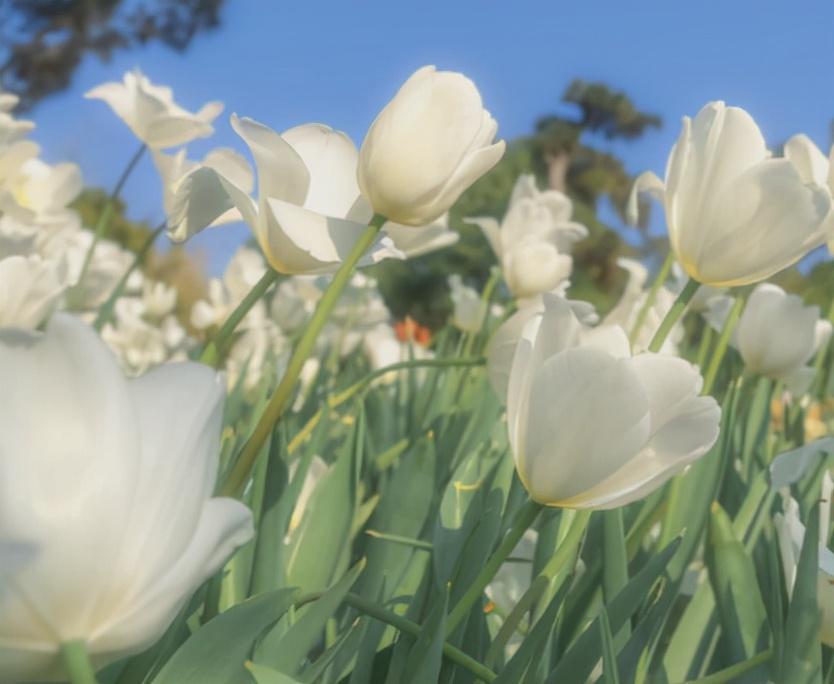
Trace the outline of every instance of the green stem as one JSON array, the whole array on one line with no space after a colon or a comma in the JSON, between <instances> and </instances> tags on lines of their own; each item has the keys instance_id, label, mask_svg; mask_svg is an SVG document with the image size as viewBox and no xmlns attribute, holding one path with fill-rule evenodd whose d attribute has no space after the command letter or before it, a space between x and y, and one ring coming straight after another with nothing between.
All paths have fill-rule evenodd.
<instances>
[{"instance_id":1,"label":"green stem","mask_svg":"<svg viewBox=\"0 0 834 684\"><path fill-rule=\"evenodd\" d=\"M376 216L358 240L334 276L306 327L293 352L284 375L261 416L252 434L244 445L226 480L220 490L222 496L238 496L243 489L263 445L271 434L273 427L280 418L290 398L304 364L311 353L318 337L344 288L348 283L356 266L364 254L375 241L384 221L384 217Z\"/></svg>"},{"instance_id":2,"label":"green stem","mask_svg":"<svg viewBox=\"0 0 834 684\"><path fill-rule=\"evenodd\" d=\"M628 561L622 511L621 507L602 512L603 526L603 596L606 604L610 604L613 600L628 583ZM624 645L630 632L629 624L627 622L620 631L614 637L618 647Z\"/></svg>"},{"instance_id":3,"label":"green stem","mask_svg":"<svg viewBox=\"0 0 834 684\"><path fill-rule=\"evenodd\" d=\"M735 681L741 675L767 662L772 658L773 654L772 650L768 649L754 656L749 659L699 679L688 681L687 684L728 684Z\"/></svg>"},{"instance_id":4,"label":"green stem","mask_svg":"<svg viewBox=\"0 0 834 684\"><path fill-rule=\"evenodd\" d=\"M452 633L455 629L468 614L473 605L481 598L484 590L514 549L527 529L532 525L542 508L542 504L528 500L517 513L510 529L499 546L489 559L484 567L452 610L447 620L447 633Z\"/></svg>"},{"instance_id":5,"label":"green stem","mask_svg":"<svg viewBox=\"0 0 834 684\"><path fill-rule=\"evenodd\" d=\"M262 297L279 276L277 272L269 268L228 317L216 334L207 344L199 358L200 362L215 368L220 360L220 355L239 324Z\"/></svg>"},{"instance_id":6,"label":"green stem","mask_svg":"<svg viewBox=\"0 0 834 684\"><path fill-rule=\"evenodd\" d=\"M816 373L814 380L814 384L810 394L821 399L825 398L824 393L828 383L826 381L831 371L831 363L823 370L823 366L832 344L832 340L829 340L828 344L822 345L817 351L814 362L814 366ZM833 298L827 313L827 320L834 324L834 300Z\"/></svg>"},{"instance_id":7,"label":"green stem","mask_svg":"<svg viewBox=\"0 0 834 684\"><path fill-rule=\"evenodd\" d=\"M688 304L700 286L700 283L690 278L667 313L650 343L648 347L649 352L658 353L673 327L682 316Z\"/></svg>"},{"instance_id":8,"label":"green stem","mask_svg":"<svg viewBox=\"0 0 834 684\"><path fill-rule=\"evenodd\" d=\"M97 684L95 673L84 642L79 640L62 643L60 649L61 657L68 677L71 684Z\"/></svg>"},{"instance_id":9,"label":"green stem","mask_svg":"<svg viewBox=\"0 0 834 684\"><path fill-rule=\"evenodd\" d=\"M348 593L344 599L344 603L352 607L358 611L391 626L404 633L416 638L420 636L422 629L420 625L354 593ZM445 641L443 648L443 654L448 660L469 670L479 679L486 682L493 682L497 677L496 673L464 652ZM323 593L315 593L299 598L294 605L298 608L321 597Z\"/></svg>"},{"instance_id":10,"label":"green stem","mask_svg":"<svg viewBox=\"0 0 834 684\"><path fill-rule=\"evenodd\" d=\"M658 292L667 279L675 259L674 252L670 251L667 255L651 286L639 311L629 335L629 342L633 348L636 340L649 312L656 300Z\"/></svg>"},{"instance_id":11,"label":"green stem","mask_svg":"<svg viewBox=\"0 0 834 684\"><path fill-rule=\"evenodd\" d=\"M329 410L335 408L349 400L371 384L374 380L391 372L403 369L425 367L444 367L481 366L485 364L485 358L481 357L471 359L453 357L446 359L417 359L409 361L398 362L373 371L357 382L341 392L330 397L327 401ZM312 432L322 417L324 410L320 408L293 438L288 445L288 453L292 454L298 447Z\"/></svg>"},{"instance_id":12,"label":"green stem","mask_svg":"<svg viewBox=\"0 0 834 684\"><path fill-rule=\"evenodd\" d=\"M93 240L86 254L76 287L80 287L92 262L95 250L99 241L106 235L115 204L126 182L147 148L144 142L130 159L109 196L96 224Z\"/></svg>"},{"instance_id":13,"label":"green stem","mask_svg":"<svg viewBox=\"0 0 834 684\"><path fill-rule=\"evenodd\" d=\"M717 375L719 369L727 351L732 334L737 324L744 305L744 298L738 295L726 319L706 372L702 394L706 395L712 391Z\"/></svg>"},{"instance_id":14,"label":"green stem","mask_svg":"<svg viewBox=\"0 0 834 684\"><path fill-rule=\"evenodd\" d=\"M144 261L153 244L158 236L166 227L168 223L164 222L152 231L146 240L137 252L132 263L115 286L111 294L105 302L100 308L93 324L94 328L100 332L104 325L110 321L112 317L116 302L123 293L130 277Z\"/></svg>"}]
</instances>

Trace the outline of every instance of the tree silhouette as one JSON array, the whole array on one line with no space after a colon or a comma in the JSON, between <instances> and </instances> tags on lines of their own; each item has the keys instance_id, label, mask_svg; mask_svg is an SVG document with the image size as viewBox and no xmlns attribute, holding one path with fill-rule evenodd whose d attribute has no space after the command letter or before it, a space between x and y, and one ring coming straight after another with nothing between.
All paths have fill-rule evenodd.
<instances>
[{"instance_id":1,"label":"tree silhouette","mask_svg":"<svg viewBox=\"0 0 834 684\"><path fill-rule=\"evenodd\" d=\"M178 51L185 50L198 32L216 27L220 19L220 10L224 0L147 0L140 2L121 0L1 0L0 5L0 89L18 94L21 98L21 109L29 108L41 99L68 86L76 69L87 54L94 54L106 61L116 50L130 48L156 41Z\"/></svg>"}]
</instances>

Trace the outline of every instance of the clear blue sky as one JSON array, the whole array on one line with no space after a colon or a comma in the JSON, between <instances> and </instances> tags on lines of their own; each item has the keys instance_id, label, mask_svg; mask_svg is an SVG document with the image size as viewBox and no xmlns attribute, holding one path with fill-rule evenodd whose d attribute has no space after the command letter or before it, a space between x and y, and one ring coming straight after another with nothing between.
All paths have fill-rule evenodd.
<instances>
[{"instance_id":1,"label":"clear blue sky","mask_svg":"<svg viewBox=\"0 0 834 684\"><path fill-rule=\"evenodd\" d=\"M553 0L549 2L472 0L284 2L280 0L226 0L221 28L198 38L183 56L157 46L121 53L107 65L91 57L81 67L70 90L46 100L32 114L39 127L35 134L48 161L70 160L79 163L89 184L110 187L136 146L130 133L103 103L83 100L82 93L100 82L119 79L124 71L137 65L155 81L170 85L183 106L194 109L212 98L227 103L213 140L192 145L192 157L218 144L242 147L227 123L230 112L251 116L279 130L305 122L321 121L348 132L358 144L373 116L415 68L429 63L466 73L476 81L503 137L512 138L529 132L537 116L557 109L559 96L572 77L599 80L626 91L639 106L664 117L664 127L635 142L609 145L634 173L649 168L661 173L683 114L693 115L707 100L722 99L750 110L773 145L802 130L823 146L829 145L829 123L834 115L834 2L830 0L715 0L682 2L675 0ZM132 217L158 222L162 217L158 180L150 160L146 158L124 192ZM233 247L249 235L243 226L209 229L196 239L192 248L206 252L211 273L221 271Z\"/></svg>"}]
</instances>

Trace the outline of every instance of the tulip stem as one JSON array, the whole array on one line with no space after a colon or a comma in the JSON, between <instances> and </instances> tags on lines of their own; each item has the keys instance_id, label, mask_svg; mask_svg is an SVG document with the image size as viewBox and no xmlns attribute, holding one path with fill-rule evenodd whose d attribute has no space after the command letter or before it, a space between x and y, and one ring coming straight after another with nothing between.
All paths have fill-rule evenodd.
<instances>
[{"instance_id":1,"label":"tulip stem","mask_svg":"<svg viewBox=\"0 0 834 684\"><path fill-rule=\"evenodd\" d=\"M305 362L311 353L320 333L359 261L375 241L386 218L376 215L339 268L320 300L314 313L294 349L285 373L260 418L252 434L244 445L220 490L222 496L237 496L242 492L262 448L282 414L289 400Z\"/></svg>"},{"instance_id":2,"label":"tulip stem","mask_svg":"<svg viewBox=\"0 0 834 684\"><path fill-rule=\"evenodd\" d=\"M268 267L264 274L227 318L219 330L207 344L199 357L199 361L204 364L216 368L220 360L220 356L237 327L249 312L264 295L272 284L277 280L279 274Z\"/></svg>"},{"instance_id":3,"label":"tulip stem","mask_svg":"<svg viewBox=\"0 0 834 684\"><path fill-rule=\"evenodd\" d=\"M416 359L409 361L399 362L374 370L360 380L339 393L330 396L327 400L328 408L333 409L339 406L355 396L361 391L367 388L374 380L391 372L404 369L427 367L434 368L483 366L487 360L483 357L467 358L449 357L451 358L427 359ZM287 448L288 454L292 454L314 430L324 413L324 409L319 409L290 441Z\"/></svg>"},{"instance_id":4,"label":"tulip stem","mask_svg":"<svg viewBox=\"0 0 834 684\"><path fill-rule=\"evenodd\" d=\"M455 629L468 614L472 607L481 597L486 587L512 552L526 531L533 523L544 505L529 499L516 514L513 523L499 546L489 559L481 571L449 614L446 622L447 634L451 634Z\"/></svg>"},{"instance_id":5,"label":"tulip stem","mask_svg":"<svg viewBox=\"0 0 834 684\"><path fill-rule=\"evenodd\" d=\"M422 627L418 624L354 593L348 593L343 600L345 604L368 616L393 627L403 633L417 638L421 635ZM453 645L443 642L443 654L449 661L467 669L475 675L480 680L486 682L493 682L497 677L495 672ZM299 598L294 605L298 608L321 598L324 592L310 594Z\"/></svg>"},{"instance_id":6,"label":"tulip stem","mask_svg":"<svg viewBox=\"0 0 834 684\"><path fill-rule=\"evenodd\" d=\"M62 643L60 650L65 669L71 684L97 684L95 673L84 642L80 640L76 640Z\"/></svg>"},{"instance_id":7,"label":"tulip stem","mask_svg":"<svg viewBox=\"0 0 834 684\"><path fill-rule=\"evenodd\" d=\"M733 332L735 328L744 305L744 298L738 295L726 319L706 372L702 392L702 394L707 395L712 391L717 375L718 371L725 356Z\"/></svg>"},{"instance_id":8,"label":"tulip stem","mask_svg":"<svg viewBox=\"0 0 834 684\"><path fill-rule=\"evenodd\" d=\"M651 285L641 306L629 335L629 341L632 348L646 320L648 313L656 301L657 295L660 289L667 279L675 259L674 252L670 251L664 260L654 280Z\"/></svg>"},{"instance_id":9,"label":"tulip stem","mask_svg":"<svg viewBox=\"0 0 834 684\"><path fill-rule=\"evenodd\" d=\"M100 332L104 325L109 322L113 314L116 302L122 295L127 285L129 278L144 261L153 244L158 236L166 228L167 223L163 222L152 231L148 236L146 240L137 252L132 263L117 283L110 295L103 305L100 307L93 324L94 328Z\"/></svg>"},{"instance_id":10,"label":"tulip stem","mask_svg":"<svg viewBox=\"0 0 834 684\"><path fill-rule=\"evenodd\" d=\"M109 196L97 220L92 241L87 251L75 288L80 288L90 266L98 243L106 234L110 223L110 219L117 201L126 182L147 148L144 142L130 159Z\"/></svg>"},{"instance_id":11,"label":"tulip stem","mask_svg":"<svg viewBox=\"0 0 834 684\"><path fill-rule=\"evenodd\" d=\"M648 351L655 353L659 352L671 330L681 317L692 298L700 286L700 283L690 278L680 293L662 321L657 331L649 344Z\"/></svg>"}]
</instances>

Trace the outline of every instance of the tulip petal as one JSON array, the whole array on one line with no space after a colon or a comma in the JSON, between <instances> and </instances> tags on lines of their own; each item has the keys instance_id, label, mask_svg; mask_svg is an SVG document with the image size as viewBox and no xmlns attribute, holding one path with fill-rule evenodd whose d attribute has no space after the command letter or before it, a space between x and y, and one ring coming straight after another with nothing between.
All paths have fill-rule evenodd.
<instances>
[{"instance_id":1,"label":"tulip petal","mask_svg":"<svg viewBox=\"0 0 834 684\"><path fill-rule=\"evenodd\" d=\"M480 228L490 245L496 257L500 260L504 252L500 226L497 220L492 217L470 217L464 219L464 223L474 225Z\"/></svg>"},{"instance_id":2,"label":"tulip petal","mask_svg":"<svg viewBox=\"0 0 834 684\"><path fill-rule=\"evenodd\" d=\"M233 114L231 118L231 124L236 133L241 137L250 149L257 167L259 200L263 211L263 205L269 197L300 205L304 203L310 184L310 174L302 159L289 143L273 130L249 118L239 118Z\"/></svg>"},{"instance_id":3,"label":"tulip petal","mask_svg":"<svg viewBox=\"0 0 834 684\"><path fill-rule=\"evenodd\" d=\"M643 497L708 451L716 441L719 433L720 409L713 398L698 396L702 382L700 375L694 366L678 358L656 354L642 354L630 360L642 380L649 402L652 434L646 447L599 484L571 500L563 502L566 506L588 508L612 508L630 503Z\"/></svg>"},{"instance_id":4,"label":"tulip petal","mask_svg":"<svg viewBox=\"0 0 834 684\"><path fill-rule=\"evenodd\" d=\"M648 195L662 204L665 197L665 186L662 180L654 173L650 171L647 171L642 173L636 178L628 198L626 209L626 220L631 225L637 225L640 219L639 212L639 203L640 195L644 194Z\"/></svg>"},{"instance_id":5,"label":"tulip petal","mask_svg":"<svg viewBox=\"0 0 834 684\"><path fill-rule=\"evenodd\" d=\"M267 204L275 223L262 237L268 242L261 247L276 270L296 274L317 274L335 271L350 252L358 239L367 228L364 224L322 215L291 203L270 199ZM381 238L371 247L360 264L375 263L386 258L403 258L388 238Z\"/></svg>"},{"instance_id":6,"label":"tulip petal","mask_svg":"<svg viewBox=\"0 0 834 684\"><path fill-rule=\"evenodd\" d=\"M791 137L784 145L784 157L792 163L798 172L803 182L808 183L814 183L821 186L828 185L829 163L827 158L806 134L798 134Z\"/></svg>"},{"instance_id":7,"label":"tulip petal","mask_svg":"<svg viewBox=\"0 0 834 684\"><path fill-rule=\"evenodd\" d=\"M534 500L553 505L561 505L578 497L617 471L643 449L650 434L650 419L648 399L638 374L629 359L618 359L594 349L574 348L558 353L536 369L526 401L526 414L513 447L519 473Z\"/></svg>"},{"instance_id":8,"label":"tulip petal","mask_svg":"<svg viewBox=\"0 0 834 684\"><path fill-rule=\"evenodd\" d=\"M92 330L73 316L56 314L43 334L9 330L0 331L0 378L4 394L0 428L3 438L0 448L0 538L24 538L39 548L39 553L16 581L4 604L4 618L0 625L0 641L41 639L45 629L62 638L74 638L87 631L94 604L89 587L106 584L112 570L105 560L123 540L138 475L140 435L135 427L132 403L123 374L110 350Z\"/></svg>"},{"instance_id":9,"label":"tulip petal","mask_svg":"<svg viewBox=\"0 0 834 684\"><path fill-rule=\"evenodd\" d=\"M305 164L310 176L310 183L304 207L320 214L342 218L346 217L360 194L358 183L356 179L358 152L354 144L346 134L321 124L307 124L292 128L284 132L281 137L290 144Z\"/></svg>"},{"instance_id":10,"label":"tulip petal","mask_svg":"<svg viewBox=\"0 0 834 684\"><path fill-rule=\"evenodd\" d=\"M458 242L460 235L456 230L450 230L444 222L438 222L427 226L417 227L398 224L389 221L384 224L382 229L384 233L390 237L395 247L407 257L411 258L442 249Z\"/></svg>"},{"instance_id":11,"label":"tulip petal","mask_svg":"<svg viewBox=\"0 0 834 684\"><path fill-rule=\"evenodd\" d=\"M165 572L156 576L152 585L136 598L131 610L122 614L113 622L101 625L97 633L89 638L89 646L104 660L111 661L146 648L154 643L170 624L196 589L219 570L235 550L250 540L254 533L251 511L238 501L226 498L214 498L204 504L195 533L188 544Z\"/></svg>"}]
</instances>

